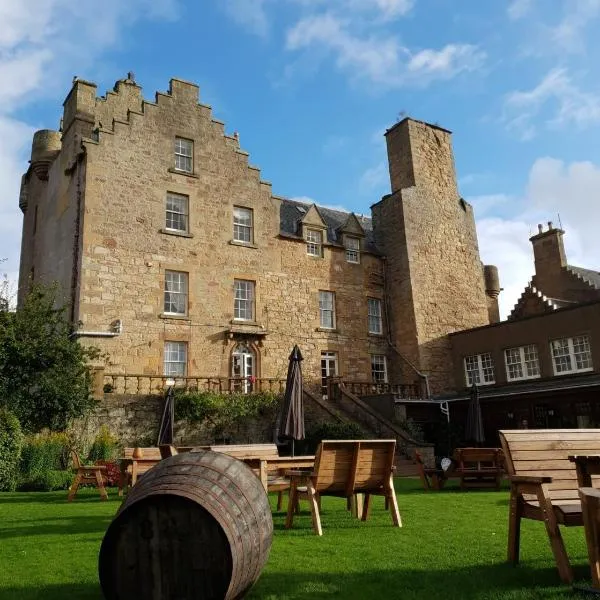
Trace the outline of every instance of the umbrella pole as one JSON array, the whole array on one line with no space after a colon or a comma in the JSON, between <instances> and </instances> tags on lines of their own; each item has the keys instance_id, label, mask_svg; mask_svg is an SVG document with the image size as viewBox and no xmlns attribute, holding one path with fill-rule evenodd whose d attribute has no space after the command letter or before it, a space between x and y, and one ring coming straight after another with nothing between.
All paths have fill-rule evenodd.
<instances>
[{"instance_id":1,"label":"umbrella pole","mask_svg":"<svg viewBox=\"0 0 600 600\"><path fill-rule=\"evenodd\" d=\"M291 456L294 457L295 453L295 441L293 437L292 440L292 451Z\"/></svg>"}]
</instances>

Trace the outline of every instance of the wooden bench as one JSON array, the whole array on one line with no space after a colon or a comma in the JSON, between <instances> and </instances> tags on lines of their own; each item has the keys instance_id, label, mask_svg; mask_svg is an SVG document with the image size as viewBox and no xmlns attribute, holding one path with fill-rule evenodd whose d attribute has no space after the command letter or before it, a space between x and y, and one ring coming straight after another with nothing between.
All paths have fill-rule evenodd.
<instances>
[{"instance_id":1,"label":"wooden bench","mask_svg":"<svg viewBox=\"0 0 600 600\"><path fill-rule=\"evenodd\" d=\"M414 452L415 460L421 481L425 490L427 491L434 490L440 490L444 485L446 483L447 477L446 473L441 468L429 467L425 466L421 455L419 451L415 450Z\"/></svg>"},{"instance_id":2,"label":"wooden bench","mask_svg":"<svg viewBox=\"0 0 600 600\"><path fill-rule=\"evenodd\" d=\"M499 433L511 486L509 513L508 560L516 565L519 561L520 523L522 518L544 521L560 577L564 582L571 583L574 578L559 526L583 526L583 518L575 464L568 459L571 454L600 454L600 429L562 429L558 430L504 430Z\"/></svg>"},{"instance_id":3,"label":"wooden bench","mask_svg":"<svg viewBox=\"0 0 600 600\"><path fill-rule=\"evenodd\" d=\"M160 449L157 447L146 447L140 448L142 456L137 459L133 456L136 448L124 448L122 459L126 460L122 461L121 470L121 477L118 494L122 495L128 486L135 485L138 477L149 470L162 460Z\"/></svg>"},{"instance_id":4,"label":"wooden bench","mask_svg":"<svg viewBox=\"0 0 600 600\"><path fill-rule=\"evenodd\" d=\"M504 459L502 450L499 448L457 448L454 453L455 468L448 474L460 478L460 489L482 488L493 487L499 490L502 477L504 473Z\"/></svg>"},{"instance_id":5,"label":"wooden bench","mask_svg":"<svg viewBox=\"0 0 600 600\"><path fill-rule=\"evenodd\" d=\"M269 466L269 459L279 459L277 444L271 443L269 444L225 445L216 445L208 447L212 451L221 452L245 462L255 473L261 480L267 492L278 492L277 511L282 510L283 492L289 490L290 486L290 479L283 474L285 470L280 469L276 464Z\"/></svg>"}]
</instances>

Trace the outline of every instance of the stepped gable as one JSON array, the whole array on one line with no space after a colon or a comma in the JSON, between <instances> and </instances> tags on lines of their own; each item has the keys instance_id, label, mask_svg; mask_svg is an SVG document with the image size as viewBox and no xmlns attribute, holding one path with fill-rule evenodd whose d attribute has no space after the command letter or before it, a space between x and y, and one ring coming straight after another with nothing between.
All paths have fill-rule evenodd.
<instances>
[{"instance_id":1,"label":"stepped gable","mask_svg":"<svg viewBox=\"0 0 600 600\"><path fill-rule=\"evenodd\" d=\"M353 213L327 208L313 204L282 198L280 212L280 227L282 236L292 238L302 239L300 224L303 218L310 208L314 206L327 226L327 244L343 247L342 230L348 219ZM365 251L375 254L380 255L380 251L376 247L370 218L355 215L365 234Z\"/></svg>"},{"instance_id":2,"label":"stepped gable","mask_svg":"<svg viewBox=\"0 0 600 600\"><path fill-rule=\"evenodd\" d=\"M592 288L600 290L600 272L592 270L571 265L567 265L566 270L572 274L592 287Z\"/></svg>"}]
</instances>

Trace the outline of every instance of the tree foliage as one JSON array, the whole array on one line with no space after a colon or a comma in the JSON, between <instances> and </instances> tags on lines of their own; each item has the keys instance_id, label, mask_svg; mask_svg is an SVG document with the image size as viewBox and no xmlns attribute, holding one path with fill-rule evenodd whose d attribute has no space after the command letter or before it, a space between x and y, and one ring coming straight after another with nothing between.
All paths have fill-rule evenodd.
<instances>
[{"instance_id":1,"label":"tree foliage","mask_svg":"<svg viewBox=\"0 0 600 600\"><path fill-rule=\"evenodd\" d=\"M88 363L99 356L98 349L82 347L72 333L72 328L67 318L65 306L57 308L57 286L46 287L34 283L16 313L0 308L0 403L16 414L23 428L28 431L38 431L44 428L63 430L73 418L83 416L93 404L91 396L91 376Z\"/></svg>"}]
</instances>

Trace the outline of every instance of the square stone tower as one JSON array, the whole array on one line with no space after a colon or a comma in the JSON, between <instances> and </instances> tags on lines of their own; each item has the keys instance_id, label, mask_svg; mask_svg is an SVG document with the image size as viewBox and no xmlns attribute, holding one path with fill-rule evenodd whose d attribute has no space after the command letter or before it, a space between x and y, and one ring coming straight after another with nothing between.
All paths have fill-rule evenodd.
<instances>
[{"instance_id":1,"label":"square stone tower","mask_svg":"<svg viewBox=\"0 0 600 600\"><path fill-rule=\"evenodd\" d=\"M488 324L489 319L482 264L480 259L472 207L460 198L457 187L450 131L425 123L406 118L386 132L390 176L392 192L372 207L374 233L379 247L386 257L386 291L389 305L391 341L398 352L428 376L432 394L452 389L455 384L451 364L450 343L447 333Z\"/></svg>"}]
</instances>

